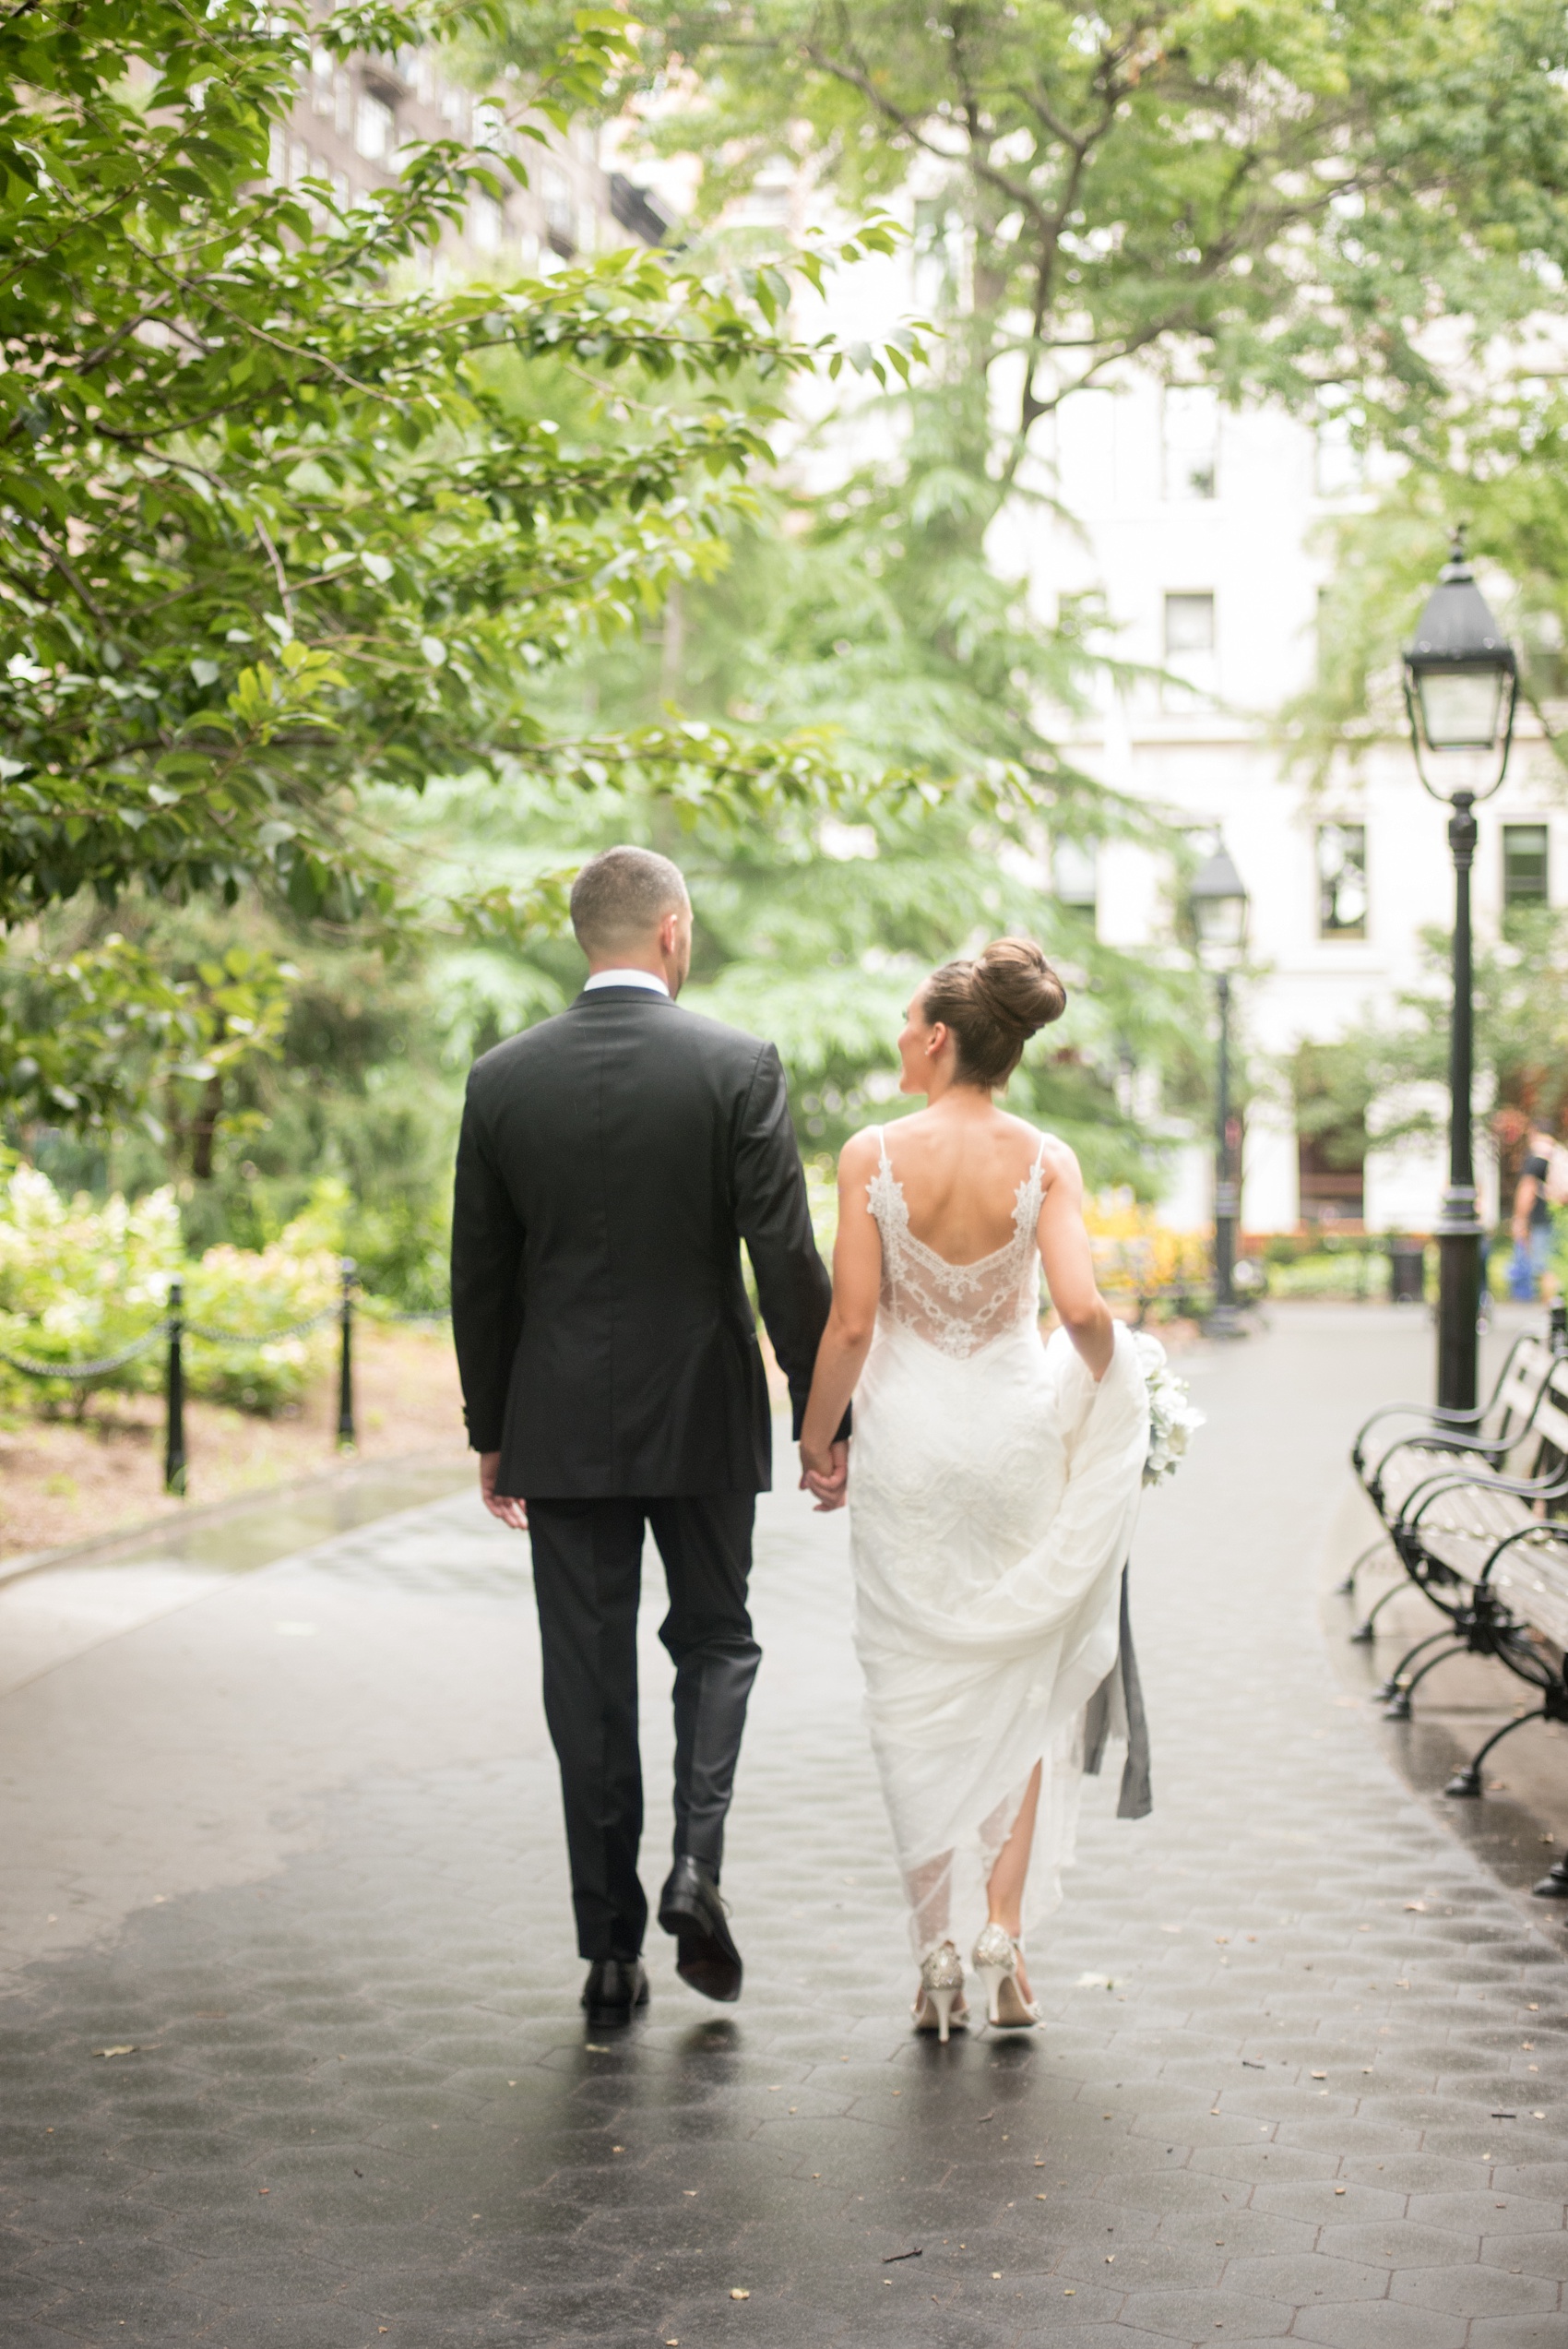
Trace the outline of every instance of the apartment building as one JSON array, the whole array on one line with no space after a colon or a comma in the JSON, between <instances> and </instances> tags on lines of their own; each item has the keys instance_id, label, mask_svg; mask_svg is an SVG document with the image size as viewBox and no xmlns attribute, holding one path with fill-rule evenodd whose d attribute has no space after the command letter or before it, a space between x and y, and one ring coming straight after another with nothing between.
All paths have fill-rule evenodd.
<instances>
[{"instance_id":1,"label":"apartment building","mask_svg":"<svg viewBox=\"0 0 1568 2349\"><path fill-rule=\"evenodd\" d=\"M1335 554L1332 521L1369 495L1347 433L1332 417L1314 428L1272 409L1228 410L1206 387L1162 384L1146 375L1068 402L1042 458L1078 528L1037 513L1011 526L1011 552L1047 614L1063 595L1100 592L1117 626L1117 651L1163 676L1101 697L1098 712L1069 733L1069 749L1103 780L1225 840L1252 900L1251 970L1236 985L1239 1022L1247 1048L1277 1074L1273 1093L1253 1103L1243 1152L1242 1224L1254 1233L1339 1220L1390 1229L1430 1225L1443 1183L1442 1148L1376 1149L1376 1129L1329 1152L1295 1130L1294 1086L1311 1082L1311 1045L1329 1045L1365 1013L1386 1013L1403 990L1428 983L1422 932L1452 924L1453 883L1443 810L1422 791L1406 734L1392 730L1316 788L1289 765L1274 723L1278 710L1310 681L1320 656L1315 621ZM1568 826L1556 760L1533 727L1522 724L1503 791L1482 808L1473 896L1479 940L1495 939L1511 904L1568 901ZM1123 946L1156 948L1171 936L1170 878L1158 859L1131 843L1108 842L1095 854L1058 854L1056 887L1093 912L1099 936ZM1174 1222L1197 1224L1211 1211L1212 1171L1205 1143L1183 1151L1168 1209Z\"/></svg>"},{"instance_id":2,"label":"apartment building","mask_svg":"<svg viewBox=\"0 0 1568 2349\"><path fill-rule=\"evenodd\" d=\"M523 157L530 184L508 188L501 198L474 190L461 230L446 236L432 261L438 275L507 270L539 274L633 243L659 244L671 222L648 191L609 164L613 142L592 123L576 122L564 136L550 129L544 146L507 131L504 104L443 77L439 54L428 50L362 55L345 63L316 48L291 120L273 131L269 173L276 184L327 181L341 203L386 185L396 176L403 147L444 139L496 146Z\"/></svg>"}]
</instances>

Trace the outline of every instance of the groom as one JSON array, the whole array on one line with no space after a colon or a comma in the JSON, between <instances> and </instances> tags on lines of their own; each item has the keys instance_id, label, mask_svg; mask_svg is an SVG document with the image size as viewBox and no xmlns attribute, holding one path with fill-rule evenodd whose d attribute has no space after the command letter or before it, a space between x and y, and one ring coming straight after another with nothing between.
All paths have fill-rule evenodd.
<instances>
[{"instance_id":1,"label":"groom","mask_svg":"<svg viewBox=\"0 0 1568 2349\"><path fill-rule=\"evenodd\" d=\"M659 1897L659 1924L676 1938L682 1978L716 2000L739 1997L742 1966L718 1892L723 1837L749 1693L760 1657L746 1606L755 1495L771 1482L766 1382L740 1262L745 1241L766 1326L790 1386L797 1437L829 1302L829 1281L816 1250L776 1049L675 1006L691 960L692 911L681 871L662 855L623 845L586 864L571 892L571 920L590 972L570 1008L488 1052L471 1069L457 1154L452 1250L452 1315L469 1432L489 1510L531 1537L547 1721L560 1765L579 1952L591 1962L583 1999L592 2029L625 2022L648 1995L640 1956L647 1910L636 1866L644 1807L637 1735L636 1623L645 1525L663 1560L670 1605L659 1635L675 1664L674 1865Z\"/></svg>"}]
</instances>

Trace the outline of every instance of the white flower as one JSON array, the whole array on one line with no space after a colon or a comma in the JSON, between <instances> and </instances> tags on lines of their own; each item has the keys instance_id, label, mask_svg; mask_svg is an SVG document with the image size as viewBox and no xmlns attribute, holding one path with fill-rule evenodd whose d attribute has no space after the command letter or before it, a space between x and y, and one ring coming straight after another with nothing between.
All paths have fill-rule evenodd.
<instances>
[{"instance_id":1,"label":"white flower","mask_svg":"<svg viewBox=\"0 0 1568 2349\"><path fill-rule=\"evenodd\" d=\"M1145 1485L1153 1485L1171 1475L1187 1450L1192 1434L1205 1423L1204 1415L1190 1403L1187 1383L1170 1370L1163 1346L1146 1331L1135 1331L1132 1335L1148 1390L1150 1409L1150 1438L1143 1476Z\"/></svg>"}]
</instances>

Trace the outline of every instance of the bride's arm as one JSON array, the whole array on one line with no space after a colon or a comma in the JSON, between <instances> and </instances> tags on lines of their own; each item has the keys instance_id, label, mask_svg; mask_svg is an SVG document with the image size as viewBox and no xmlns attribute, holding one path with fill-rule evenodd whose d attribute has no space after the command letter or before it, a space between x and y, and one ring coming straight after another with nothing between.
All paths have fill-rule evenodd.
<instances>
[{"instance_id":1,"label":"bride's arm","mask_svg":"<svg viewBox=\"0 0 1568 2349\"><path fill-rule=\"evenodd\" d=\"M799 1446L803 1474L826 1506L835 1506L843 1495L843 1452L833 1441L854 1390L873 1334L881 1280L881 1246L877 1224L869 1210L866 1191L878 1157L874 1137L865 1133L850 1139L841 1153L838 1171L839 1213L833 1265L833 1297L829 1318L819 1346Z\"/></svg>"},{"instance_id":2,"label":"bride's arm","mask_svg":"<svg viewBox=\"0 0 1568 2349\"><path fill-rule=\"evenodd\" d=\"M1097 1287L1087 1233L1083 1219L1083 1182L1075 1155L1063 1143L1052 1141L1046 1153L1047 1182L1038 1226L1039 1245L1051 1301L1077 1352L1098 1383L1112 1360L1115 1324Z\"/></svg>"}]
</instances>

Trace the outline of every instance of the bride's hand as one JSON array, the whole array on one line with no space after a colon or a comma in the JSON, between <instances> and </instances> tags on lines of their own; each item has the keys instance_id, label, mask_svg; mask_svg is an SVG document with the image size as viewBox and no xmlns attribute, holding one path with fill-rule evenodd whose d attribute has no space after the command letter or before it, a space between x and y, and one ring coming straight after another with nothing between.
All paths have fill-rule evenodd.
<instances>
[{"instance_id":1,"label":"bride's hand","mask_svg":"<svg viewBox=\"0 0 1568 2349\"><path fill-rule=\"evenodd\" d=\"M802 1469L800 1489L810 1492L814 1496L818 1514L844 1507L846 1502L849 1453L849 1441L838 1440L823 1450L802 1444L800 1448Z\"/></svg>"}]
</instances>

